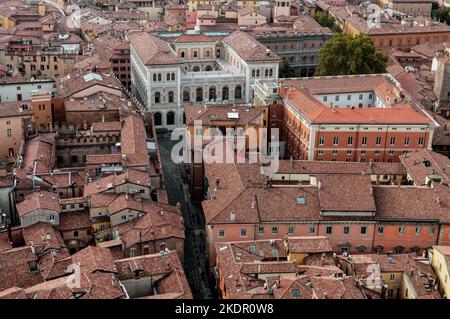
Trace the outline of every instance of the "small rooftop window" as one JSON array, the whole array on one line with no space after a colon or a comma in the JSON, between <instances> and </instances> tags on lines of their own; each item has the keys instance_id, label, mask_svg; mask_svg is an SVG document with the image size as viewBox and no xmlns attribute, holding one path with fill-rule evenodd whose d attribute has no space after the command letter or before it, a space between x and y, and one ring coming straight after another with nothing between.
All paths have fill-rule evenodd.
<instances>
[{"instance_id":1,"label":"small rooftop window","mask_svg":"<svg viewBox=\"0 0 450 319\"><path fill-rule=\"evenodd\" d=\"M304 196L298 196L296 199L296 203L299 205L305 205L306 203L306 197Z\"/></svg>"},{"instance_id":2,"label":"small rooftop window","mask_svg":"<svg viewBox=\"0 0 450 319\"><path fill-rule=\"evenodd\" d=\"M424 160L423 163L424 167L430 167L431 166L431 162L428 160Z\"/></svg>"},{"instance_id":3,"label":"small rooftop window","mask_svg":"<svg viewBox=\"0 0 450 319\"><path fill-rule=\"evenodd\" d=\"M295 297L300 297L300 291L296 289L294 290L292 290L292 296Z\"/></svg>"},{"instance_id":4,"label":"small rooftop window","mask_svg":"<svg viewBox=\"0 0 450 319\"><path fill-rule=\"evenodd\" d=\"M87 82L88 82L92 80L96 80L103 81L103 78L98 74L94 73L91 73L84 75L84 77L83 77L86 83Z\"/></svg>"}]
</instances>

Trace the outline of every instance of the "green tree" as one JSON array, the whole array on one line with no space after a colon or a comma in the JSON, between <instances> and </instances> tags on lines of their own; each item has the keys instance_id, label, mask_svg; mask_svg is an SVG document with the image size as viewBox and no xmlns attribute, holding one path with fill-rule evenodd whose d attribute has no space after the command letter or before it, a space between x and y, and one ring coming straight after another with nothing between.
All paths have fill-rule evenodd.
<instances>
[{"instance_id":1,"label":"green tree","mask_svg":"<svg viewBox=\"0 0 450 319\"><path fill-rule=\"evenodd\" d=\"M439 8L439 4L436 2L432 2L432 11L435 10L437 10Z\"/></svg>"},{"instance_id":2,"label":"green tree","mask_svg":"<svg viewBox=\"0 0 450 319\"><path fill-rule=\"evenodd\" d=\"M315 72L316 76L346 75L384 73L386 70L387 57L375 50L372 40L365 35L359 35L355 37L349 35L337 34L331 40L326 43L319 53L318 60L318 66Z\"/></svg>"},{"instance_id":3,"label":"green tree","mask_svg":"<svg viewBox=\"0 0 450 319\"><path fill-rule=\"evenodd\" d=\"M335 19L332 17L327 13L319 10L320 11L316 11L314 15L314 19L323 27L327 27L334 32L341 32L340 28L337 25L336 27Z\"/></svg>"},{"instance_id":4,"label":"green tree","mask_svg":"<svg viewBox=\"0 0 450 319\"><path fill-rule=\"evenodd\" d=\"M281 64L279 75L280 78L287 78L294 77L295 75L295 73L292 67L290 66L288 61L287 58L284 58Z\"/></svg>"},{"instance_id":5,"label":"green tree","mask_svg":"<svg viewBox=\"0 0 450 319\"><path fill-rule=\"evenodd\" d=\"M439 7L437 4L433 3L431 14L431 17L436 20L442 23L447 23L445 24L450 25L450 8L443 7Z\"/></svg>"}]
</instances>

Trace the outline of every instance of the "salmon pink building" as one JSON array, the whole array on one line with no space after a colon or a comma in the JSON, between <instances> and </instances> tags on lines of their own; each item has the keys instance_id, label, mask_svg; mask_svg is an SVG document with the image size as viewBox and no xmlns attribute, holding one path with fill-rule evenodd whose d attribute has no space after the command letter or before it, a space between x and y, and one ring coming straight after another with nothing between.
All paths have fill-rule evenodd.
<instances>
[{"instance_id":1,"label":"salmon pink building","mask_svg":"<svg viewBox=\"0 0 450 319\"><path fill-rule=\"evenodd\" d=\"M269 174L262 165L247 163L205 164L205 190L206 198L202 203L206 221L206 232L210 262L214 262L216 244L229 242L280 239L284 236L325 236L329 238L333 251L339 253L349 252L353 254L374 252L411 253L421 253L435 244L450 244L449 226L450 186L433 181L428 186L412 185L401 163L358 163L315 161L300 161L290 160L280 162L279 172Z\"/></svg>"},{"instance_id":2,"label":"salmon pink building","mask_svg":"<svg viewBox=\"0 0 450 319\"><path fill-rule=\"evenodd\" d=\"M271 124L275 127L280 127L280 138L285 144L284 152L288 158L327 161L365 162L371 160L375 162L398 162L399 155L421 149L430 149L434 130L438 125L429 115L419 108L391 75L359 75L357 76L340 76L286 79L275 82L258 82L255 86L255 103L261 105L271 105Z\"/></svg>"}]
</instances>

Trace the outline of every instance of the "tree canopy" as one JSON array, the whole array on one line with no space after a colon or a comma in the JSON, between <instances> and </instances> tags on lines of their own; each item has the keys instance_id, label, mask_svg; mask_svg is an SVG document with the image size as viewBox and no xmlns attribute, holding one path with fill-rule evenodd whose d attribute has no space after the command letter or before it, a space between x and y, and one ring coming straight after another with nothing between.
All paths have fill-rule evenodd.
<instances>
[{"instance_id":1,"label":"tree canopy","mask_svg":"<svg viewBox=\"0 0 450 319\"><path fill-rule=\"evenodd\" d=\"M336 26L335 21L336 20L327 13L323 11L317 10L314 15L314 19L323 27L327 27L334 32L341 32L340 28Z\"/></svg>"},{"instance_id":2,"label":"tree canopy","mask_svg":"<svg viewBox=\"0 0 450 319\"><path fill-rule=\"evenodd\" d=\"M337 34L331 40L326 43L319 53L318 60L318 66L315 72L316 76L346 75L383 73L386 72L387 57L375 50L372 40L367 35L359 35L355 37L349 35Z\"/></svg>"},{"instance_id":3,"label":"tree canopy","mask_svg":"<svg viewBox=\"0 0 450 319\"><path fill-rule=\"evenodd\" d=\"M436 20L437 20L442 23L447 23L445 24L450 25L450 8L440 7L434 7L431 12L431 16Z\"/></svg>"},{"instance_id":4,"label":"tree canopy","mask_svg":"<svg viewBox=\"0 0 450 319\"><path fill-rule=\"evenodd\" d=\"M290 66L288 61L287 58L283 58L283 60L280 67L279 76L281 78L287 78L294 77L295 75L295 73L292 67Z\"/></svg>"}]
</instances>

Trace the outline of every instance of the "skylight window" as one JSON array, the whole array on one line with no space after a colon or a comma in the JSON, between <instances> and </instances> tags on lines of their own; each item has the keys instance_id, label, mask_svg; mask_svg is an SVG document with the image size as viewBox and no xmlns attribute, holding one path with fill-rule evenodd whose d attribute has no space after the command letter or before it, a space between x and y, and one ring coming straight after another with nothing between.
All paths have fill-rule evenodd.
<instances>
[{"instance_id":1,"label":"skylight window","mask_svg":"<svg viewBox=\"0 0 450 319\"><path fill-rule=\"evenodd\" d=\"M83 77L85 81L86 82L90 82L88 81L94 80L103 81L103 79L99 74L93 73L89 73L83 76Z\"/></svg>"},{"instance_id":2,"label":"skylight window","mask_svg":"<svg viewBox=\"0 0 450 319\"><path fill-rule=\"evenodd\" d=\"M296 199L296 203L299 205L305 205L306 203L306 197L304 196L298 196Z\"/></svg>"}]
</instances>

